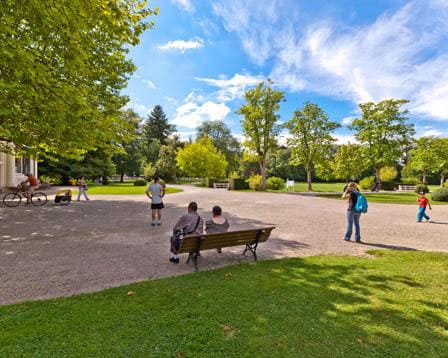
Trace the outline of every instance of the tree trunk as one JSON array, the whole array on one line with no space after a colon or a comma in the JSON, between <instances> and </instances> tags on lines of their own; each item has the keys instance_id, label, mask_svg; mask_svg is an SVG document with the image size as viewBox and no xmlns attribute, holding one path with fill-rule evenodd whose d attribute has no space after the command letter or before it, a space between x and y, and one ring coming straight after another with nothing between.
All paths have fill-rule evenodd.
<instances>
[{"instance_id":1,"label":"tree trunk","mask_svg":"<svg viewBox=\"0 0 448 358\"><path fill-rule=\"evenodd\" d=\"M428 174L424 173L422 175L422 181L425 185L426 183L426 179L427 175Z\"/></svg>"},{"instance_id":2,"label":"tree trunk","mask_svg":"<svg viewBox=\"0 0 448 358\"><path fill-rule=\"evenodd\" d=\"M445 181L446 174L445 176L445 174L441 174L440 187L443 188Z\"/></svg>"},{"instance_id":3,"label":"tree trunk","mask_svg":"<svg viewBox=\"0 0 448 358\"><path fill-rule=\"evenodd\" d=\"M380 169L382 169L378 167L376 168L375 169L375 173L376 183L378 183L377 190L379 191L381 188L381 180Z\"/></svg>"},{"instance_id":4,"label":"tree trunk","mask_svg":"<svg viewBox=\"0 0 448 358\"><path fill-rule=\"evenodd\" d=\"M124 175L125 174L121 173L120 178L120 182L123 183L124 181Z\"/></svg>"},{"instance_id":5,"label":"tree trunk","mask_svg":"<svg viewBox=\"0 0 448 358\"><path fill-rule=\"evenodd\" d=\"M307 173L307 177L308 191L312 191L312 169L308 168L306 171Z\"/></svg>"},{"instance_id":6,"label":"tree trunk","mask_svg":"<svg viewBox=\"0 0 448 358\"><path fill-rule=\"evenodd\" d=\"M262 179L262 191L266 191L266 160L264 159L260 161L260 168Z\"/></svg>"}]
</instances>

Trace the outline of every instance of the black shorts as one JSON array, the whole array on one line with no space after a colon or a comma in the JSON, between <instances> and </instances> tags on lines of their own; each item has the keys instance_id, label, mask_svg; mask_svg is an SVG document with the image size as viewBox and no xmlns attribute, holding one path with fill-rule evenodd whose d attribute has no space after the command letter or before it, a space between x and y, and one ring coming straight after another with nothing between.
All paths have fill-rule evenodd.
<instances>
[{"instance_id":1,"label":"black shorts","mask_svg":"<svg viewBox=\"0 0 448 358\"><path fill-rule=\"evenodd\" d=\"M164 208L163 202L158 204L153 204L152 202L151 207L151 209L154 210L158 209L159 210Z\"/></svg>"}]
</instances>

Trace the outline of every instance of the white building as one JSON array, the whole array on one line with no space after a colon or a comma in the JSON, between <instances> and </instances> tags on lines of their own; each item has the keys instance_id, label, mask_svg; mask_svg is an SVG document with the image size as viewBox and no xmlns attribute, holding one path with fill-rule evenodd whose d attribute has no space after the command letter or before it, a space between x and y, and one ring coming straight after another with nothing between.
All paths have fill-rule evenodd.
<instances>
[{"instance_id":1,"label":"white building","mask_svg":"<svg viewBox=\"0 0 448 358\"><path fill-rule=\"evenodd\" d=\"M14 187L26 179L25 175L30 172L37 177L38 169L37 161L28 157L16 157L15 155L2 152L0 152L0 189L7 187Z\"/></svg>"}]
</instances>

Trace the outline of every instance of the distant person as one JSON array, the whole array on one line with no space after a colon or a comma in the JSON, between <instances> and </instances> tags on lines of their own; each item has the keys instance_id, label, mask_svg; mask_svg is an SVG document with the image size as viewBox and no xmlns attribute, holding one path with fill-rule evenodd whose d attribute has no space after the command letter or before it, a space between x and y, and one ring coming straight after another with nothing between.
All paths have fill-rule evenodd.
<instances>
[{"instance_id":1,"label":"distant person","mask_svg":"<svg viewBox=\"0 0 448 358\"><path fill-rule=\"evenodd\" d=\"M380 188L380 184L377 180L373 185L371 189L371 192L378 192Z\"/></svg>"},{"instance_id":2,"label":"distant person","mask_svg":"<svg viewBox=\"0 0 448 358\"><path fill-rule=\"evenodd\" d=\"M355 208L358 198L358 194L357 183L352 182L347 185L347 187L342 196L342 199L348 199L347 220L347 230L343 240L350 241L352 235L353 223L355 226L355 242L361 242L360 225L360 219L361 213L356 212Z\"/></svg>"},{"instance_id":3,"label":"distant person","mask_svg":"<svg viewBox=\"0 0 448 358\"><path fill-rule=\"evenodd\" d=\"M164 207L163 200L165 193L165 188L160 183L160 179L157 175L153 178L153 182L149 185L145 193L151 201L152 219L151 226L160 226L161 222L161 212Z\"/></svg>"},{"instance_id":4,"label":"distant person","mask_svg":"<svg viewBox=\"0 0 448 358\"><path fill-rule=\"evenodd\" d=\"M81 195L83 195L86 201L90 200L86 193L88 189L87 183L84 176L82 176L78 181L78 187L79 191L78 194L77 201L80 201Z\"/></svg>"},{"instance_id":5,"label":"distant person","mask_svg":"<svg viewBox=\"0 0 448 358\"><path fill-rule=\"evenodd\" d=\"M203 234L203 221L197 212L198 206L196 202L191 202L188 206L187 213L181 217L175 225L173 229L173 235L171 238L171 251L173 254L169 261L173 263L179 263L179 259L178 252L181 246L183 237L187 235L194 234Z\"/></svg>"},{"instance_id":6,"label":"distant person","mask_svg":"<svg viewBox=\"0 0 448 358\"><path fill-rule=\"evenodd\" d=\"M228 231L229 226L230 226L227 220L227 219L222 216L222 210L220 206L214 206L212 210L212 218L206 221L205 226L205 230L207 234L214 233L220 233ZM222 252L221 247L216 250L220 253Z\"/></svg>"},{"instance_id":7,"label":"distant person","mask_svg":"<svg viewBox=\"0 0 448 358\"><path fill-rule=\"evenodd\" d=\"M38 187L39 183L38 179L30 172L26 174L27 179L21 183L22 188L24 195L27 199L27 203L31 203L31 196L34 191Z\"/></svg>"},{"instance_id":8,"label":"distant person","mask_svg":"<svg viewBox=\"0 0 448 358\"><path fill-rule=\"evenodd\" d=\"M421 222L424 217L427 223L430 219L430 218L426 213L426 209L428 206L431 211L433 209L432 208L429 201L426 197L424 192L420 192L418 197L417 200L419 206L417 216L417 222Z\"/></svg>"},{"instance_id":9,"label":"distant person","mask_svg":"<svg viewBox=\"0 0 448 358\"><path fill-rule=\"evenodd\" d=\"M76 179L72 179L71 182L71 184L74 188L77 184L77 183Z\"/></svg>"}]
</instances>

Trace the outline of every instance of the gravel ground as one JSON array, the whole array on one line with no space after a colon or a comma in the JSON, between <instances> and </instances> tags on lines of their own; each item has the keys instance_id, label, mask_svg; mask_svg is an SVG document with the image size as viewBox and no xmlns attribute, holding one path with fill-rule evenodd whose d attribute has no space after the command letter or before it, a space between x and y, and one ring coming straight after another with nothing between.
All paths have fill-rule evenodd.
<instances>
[{"instance_id":1,"label":"gravel ground","mask_svg":"<svg viewBox=\"0 0 448 358\"><path fill-rule=\"evenodd\" d=\"M257 252L260 259L326 254L363 255L367 250L380 248L443 251L448 252L448 206L436 206L431 214L434 223L415 223L416 206L406 205L370 204L369 212L361 218L363 244L342 241L345 225L346 203L336 200L294 195L267 193L233 192L180 185L184 192L166 196L162 227L151 227L148 200L142 196L93 196L91 201L74 202L68 206L57 206L52 203L39 207L0 208L0 303L5 304L28 300L41 299L93 291L143 280L189 273L194 271L193 266L185 263L185 254L179 266L169 262L169 237L175 221L185 212L188 202L195 200L199 203L201 215L208 219L212 205L221 205L233 229L239 229L272 225L277 226L268 242L260 245ZM252 258L241 255L243 247L224 249L222 255L212 251L203 252L199 262L199 269L204 270L244 262L251 262Z\"/></svg>"}]
</instances>

